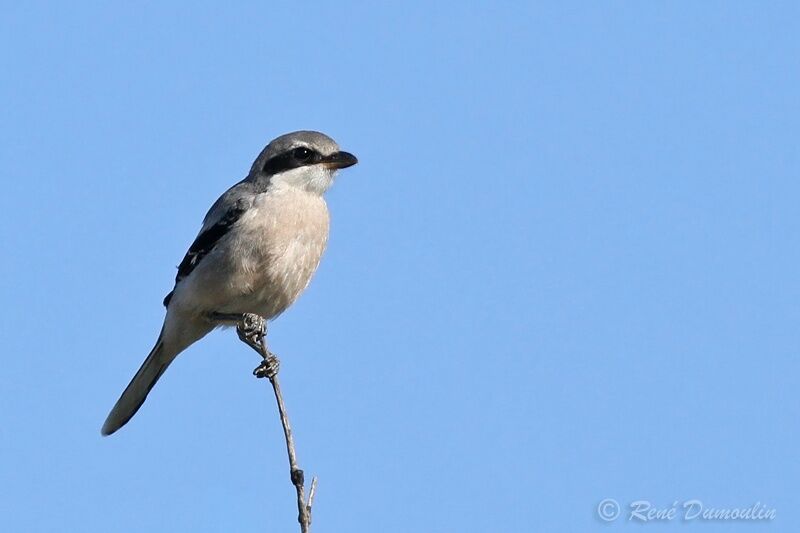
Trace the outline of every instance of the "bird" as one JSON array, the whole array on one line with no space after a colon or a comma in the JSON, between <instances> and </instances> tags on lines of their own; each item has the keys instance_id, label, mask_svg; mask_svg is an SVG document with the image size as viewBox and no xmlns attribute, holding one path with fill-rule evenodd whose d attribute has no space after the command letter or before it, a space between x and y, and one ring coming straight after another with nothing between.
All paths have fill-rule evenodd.
<instances>
[{"instance_id":1,"label":"bird","mask_svg":"<svg viewBox=\"0 0 800 533\"><path fill-rule=\"evenodd\" d=\"M198 234L179 265L173 290L163 299L166 315L156 343L110 412L101 429L104 436L114 433L127 423L138 411L155 384L179 354L216 328L238 324L240 338L255 348L267 320L272 320L285 311L307 287L319 264L327 243L329 231L329 212L323 195L331 186L339 170L355 165L359 161L353 154L341 150L331 137L317 131L296 131L278 137L267 144L254 161L247 176L224 192L208 210Z\"/></svg>"}]
</instances>

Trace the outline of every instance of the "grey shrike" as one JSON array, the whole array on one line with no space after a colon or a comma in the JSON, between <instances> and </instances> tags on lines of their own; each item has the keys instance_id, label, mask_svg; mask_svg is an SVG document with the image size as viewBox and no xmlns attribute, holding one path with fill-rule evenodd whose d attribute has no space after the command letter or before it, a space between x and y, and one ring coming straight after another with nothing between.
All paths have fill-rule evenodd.
<instances>
[{"instance_id":1,"label":"grey shrike","mask_svg":"<svg viewBox=\"0 0 800 533\"><path fill-rule=\"evenodd\" d=\"M337 171L357 163L356 157L339 149L335 141L321 132L299 131L278 137L268 144L255 160L247 177L229 189L214 203L204 219L201 229L179 266L174 288L165 298L166 316L156 344L111 411L102 428L102 435L110 435L126 424L142 405L151 389L177 355L216 327L233 325L252 315L271 320L287 309L307 286L319 263L328 238L329 216L323 194L331 185Z\"/></svg>"}]
</instances>

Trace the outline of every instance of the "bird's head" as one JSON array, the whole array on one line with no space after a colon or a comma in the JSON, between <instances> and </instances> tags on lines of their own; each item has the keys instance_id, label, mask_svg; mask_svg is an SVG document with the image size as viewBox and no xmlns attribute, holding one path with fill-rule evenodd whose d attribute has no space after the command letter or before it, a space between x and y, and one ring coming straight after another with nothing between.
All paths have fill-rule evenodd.
<instances>
[{"instance_id":1,"label":"bird's head","mask_svg":"<svg viewBox=\"0 0 800 533\"><path fill-rule=\"evenodd\" d=\"M340 150L338 144L325 134L313 131L297 131L280 136L269 143L254 162L248 179L260 179L267 178L272 185L285 185L301 188L311 193L322 194L331 186L337 170L355 165L358 161L353 154Z\"/></svg>"}]
</instances>

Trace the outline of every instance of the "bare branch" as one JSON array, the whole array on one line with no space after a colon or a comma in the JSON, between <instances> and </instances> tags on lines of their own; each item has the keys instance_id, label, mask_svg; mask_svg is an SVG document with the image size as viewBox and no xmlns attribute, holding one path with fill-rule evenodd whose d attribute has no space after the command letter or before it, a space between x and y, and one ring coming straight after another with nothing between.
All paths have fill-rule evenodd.
<instances>
[{"instance_id":1,"label":"bare branch","mask_svg":"<svg viewBox=\"0 0 800 533\"><path fill-rule=\"evenodd\" d=\"M311 499L310 495L308 506L305 501L304 488L304 474L303 470L299 468L297 462L293 436L281 391L280 385L277 378L277 373L269 378L271 384L274 392L285 437L287 451L289 462L290 474L291 480L296 490L297 495L298 521L300 524L302 533L307 533L310 531L311 518Z\"/></svg>"},{"instance_id":2,"label":"bare branch","mask_svg":"<svg viewBox=\"0 0 800 533\"><path fill-rule=\"evenodd\" d=\"M291 428L277 375L280 363L277 357L267 349L265 338L266 334L263 318L255 327L263 328L257 338L252 337L252 328L245 317L237 328L241 340L254 349L263 357L263 361L253 372L256 377L260 378L267 377L272 385L285 438L289 464L291 482L295 488L297 497L298 521L300 525L301 533L309 533L310 531L313 499L316 491L317 479L313 478L307 502L305 498L304 483L304 473L297 463L294 440ZM252 316L249 322L253 322Z\"/></svg>"},{"instance_id":3,"label":"bare branch","mask_svg":"<svg viewBox=\"0 0 800 533\"><path fill-rule=\"evenodd\" d=\"M306 507L310 517L311 509L313 502L314 498L316 494L316 490L318 482L317 476L313 477L311 486L309 492L308 501Z\"/></svg>"}]
</instances>

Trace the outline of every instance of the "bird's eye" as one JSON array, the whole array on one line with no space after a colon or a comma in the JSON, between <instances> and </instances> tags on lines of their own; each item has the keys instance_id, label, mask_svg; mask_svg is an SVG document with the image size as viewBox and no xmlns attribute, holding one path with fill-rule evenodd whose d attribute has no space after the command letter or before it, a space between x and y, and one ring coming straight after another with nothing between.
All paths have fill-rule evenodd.
<instances>
[{"instance_id":1,"label":"bird's eye","mask_svg":"<svg viewBox=\"0 0 800 533\"><path fill-rule=\"evenodd\" d=\"M293 156L297 161L305 162L311 159L313 152L309 149L304 147L300 147L293 150Z\"/></svg>"}]
</instances>

